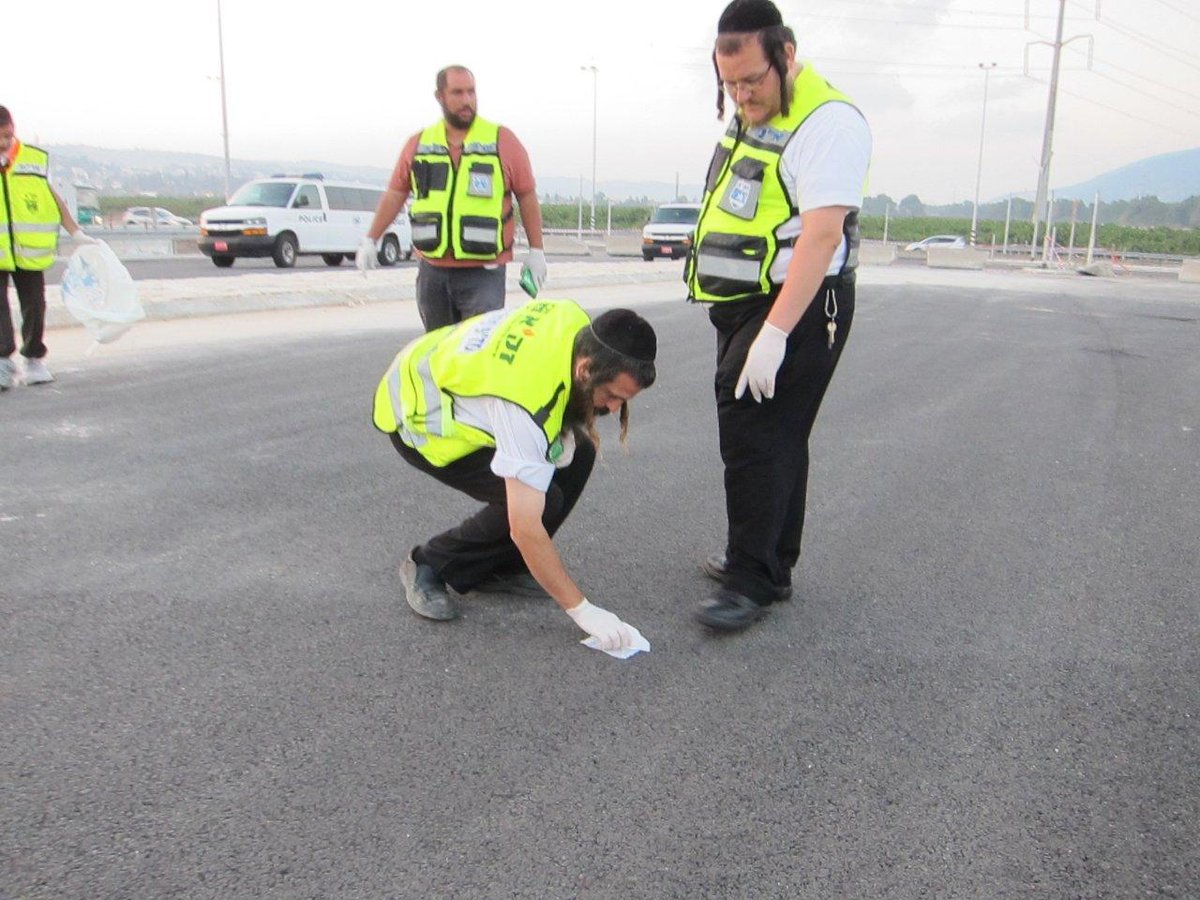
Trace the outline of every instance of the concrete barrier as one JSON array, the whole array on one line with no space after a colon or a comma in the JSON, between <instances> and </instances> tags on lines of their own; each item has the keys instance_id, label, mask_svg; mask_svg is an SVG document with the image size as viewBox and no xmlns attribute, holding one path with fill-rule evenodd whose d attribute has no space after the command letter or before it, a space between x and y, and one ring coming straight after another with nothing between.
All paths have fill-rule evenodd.
<instances>
[{"instance_id":1,"label":"concrete barrier","mask_svg":"<svg viewBox=\"0 0 1200 900\"><path fill-rule=\"evenodd\" d=\"M1179 281L1187 283L1200 283L1200 259L1184 259L1179 272Z\"/></svg>"},{"instance_id":2,"label":"concrete barrier","mask_svg":"<svg viewBox=\"0 0 1200 900\"><path fill-rule=\"evenodd\" d=\"M860 243L859 252L859 263L863 265L891 265L897 260L897 248L894 244L870 243Z\"/></svg>"},{"instance_id":3,"label":"concrete barrier","mask_svg":"<svg viewBox=\"0 0 1200 900\"><path fill-rule=\"evenodd\" d=\"M643 243L640 235L609 234L605 243L605 253L609 256L625 256L636 257L641 256Z\"/></svg>"},{"instance_id":4,"label":"concrete barrier","mask_svg":"<svg viewBox=\"0 0 1200 900\"><path fill-rule=\"evenodd\" d=\"M1113 264L1107 260L1097 260L1089 264L1086 264L1077 269L1077 272L1082 275L1097 277L1114 277L1115 273Z\"/></svg>"},{"instance_id":5,"label":"concrete barrier","mask_svg":"<svg viewBox=\"0 0 1200 900\"><path fill-rule=\"evenodd\" d=\"M545 234L544 239L544 250L547 255L591 255L591 251L587 243L565 235Z\"/></svg>"},{"instance_id":6,"label":"concrete barrier","mask_svg":"<svg viewBox=\"0 0 1200 900\"><path fill-rule=\"evenodd\" d=\"M928 267L937 268L982 270L988 257L987 251L968 248L928 247L926 261Z\"/></svg>"}]
</instances>

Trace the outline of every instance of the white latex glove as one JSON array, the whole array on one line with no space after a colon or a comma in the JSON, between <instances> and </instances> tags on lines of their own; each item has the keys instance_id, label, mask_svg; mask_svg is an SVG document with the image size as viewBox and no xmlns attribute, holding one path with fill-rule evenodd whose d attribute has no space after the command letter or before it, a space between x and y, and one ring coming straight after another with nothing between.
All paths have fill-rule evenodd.
<instances>
[{"instance_id":1,"label":"white latex glove","mask_svg":"<svg viewBox=\"0 0 1200 900\"><path fill-rule=\"evenodd\" d=\"M529 252L523 267L523 271L528 270L532 277L539 291L542 287L547 277L547 267L544 250L540 249L531 248Z\"/></svg>"},{"instance_id":2,"label":"white latex glove","mask_svg":"<svg viewBox=\"0 0 1200 900\"><path fill-rule=\"evenodd\" d=\"M375 241L365 235L361 240L355 256L355 264L357 268L365 276L368 271L378 267L378 249Z\"/></svg>"},{"instance_id":3,"label":"white latex glove","mask_svg":"<svg viewBox=\"0 0 1200 900\"><path fill-rule=\"evenodd\" d=\"M749 350L746 361L735 388L735 399L740 399L744 394L748 385L755 402L761 402L764 398L769 399L774 397L775 377L785 355L788 334L765 321Z\"/></svg>"},{"instance_id":4,"label":"white latex glove","mask_svg":"<svg viewBox=\"0 0 1200 900\"><path fill-rule=\"evenodd\" d=\"M97 239L87 234L80 228L75 231L71 236L71 239L78 244L95 244L99 243Z\"/></svg>"},{"instance_id":5,"label":"white latex glove","mask_svg":"<svg viewBox=\"0 0 1200 900\"><path fill-rule=\"evenodd\" d=\"M629 648L635 639L629 627L614 614L590 603L585 597L578 606L565 611L580 628L598 640L600 650L617 650Z\"/></svg>"}]
</instances>

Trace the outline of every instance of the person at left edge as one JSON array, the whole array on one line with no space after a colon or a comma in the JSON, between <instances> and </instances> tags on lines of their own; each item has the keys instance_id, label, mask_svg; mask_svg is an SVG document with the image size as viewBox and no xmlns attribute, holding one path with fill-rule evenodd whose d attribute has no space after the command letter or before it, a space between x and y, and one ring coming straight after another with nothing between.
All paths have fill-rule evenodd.
<instances>
[{"instance_id":1,"label":"person at left edge","mask_svg":"<svg viewBox=\"0 0 1200 900\"><path fill-rule=\"evenodd\" d=\"M512 130L478 117L474 76L466 67L454 65L437 72L435 94L444 118L409 138L401 153L390 182L377 207L374 219L356 254L356 264L363 273L377 264L377 241L412 196L411 216L413 244L419 256L416 290L418 311L427 332L504 306L506 263L511 260L514 235L513 199L515 195L530 248L525 266L537 290L541 288L547 273L543 242L541 213L533 172L526 150Z\"/></svg>"},{"instance_id":2,"label":"person at left edge","mask_svg":"<svg viewBox=\"0 0 1200 900\"><path fill-rule=\"evenodd\" d=\"M655 381L656 334L644 319L629 309L613 309L592 320L571 300L534 300L514 309L494 311L420 336L400 351L376 389L373 424L388 435L399 454L416 469L486 505L462 523L414 548L399 569L409 606L427 619L454 619L459 609L447 586L462 594L473 589L552 597L582 630L598 639L602 650L629 648L634 637L628 626L612 613L590 602L566 570L552 539L574 507L588 481L596 455L595 417L619 414L622 445L627 438L629 401Z\"/></svg>"},{"instance_id":3,"label":"person at left edge","mask_svg":"<svg viewBox=\"0 0 1200 900\"><path fill-rule=\"evenodd\" d=\"M0 392L14 385L17 369L12 357L17 348L8 297L8 285L11 278L17 294L22 317L21 354L24 360L24 382L28 385L47 383L55 380L44 360L47 353L44 337L46 304L45 293L45 271L55 262L60 225L79 243L95 243L94 239L83 232L49 183L49 155L45 150L22 142L16 137L14 120L8 108L0 104Z\"/></svg>"}]
</instances>

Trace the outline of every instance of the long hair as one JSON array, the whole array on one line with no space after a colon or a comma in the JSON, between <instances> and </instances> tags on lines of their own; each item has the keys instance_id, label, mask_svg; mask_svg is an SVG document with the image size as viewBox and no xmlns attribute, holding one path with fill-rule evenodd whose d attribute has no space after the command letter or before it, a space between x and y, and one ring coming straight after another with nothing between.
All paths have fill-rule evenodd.
<instances>
[{"instance_id":1,"label":"long hair","mask_svg":"<svg viewBox=\"0 0 1200 900\"><path fill-rule=\"evenodd\" d=\"M731 55L740 51L745 41L752 39L757 40L770 64L779 76L781 114L786 116L790 108L790 87L788 83L786 45L790 43L795 47L795 34L788 25L776 25L756 31L719 34L712 55L712 62L717 84L717 96L716 103L719 121L725 117L725 92L717 65L717 55Z\"/></svg>"},{"instance_id":2,"label":"long hair","mask_svg":"<svg viewBox=\"0 0 1200 900\"><path fill-rule=\"evenodd\" d=\"M649 388L654 382L657 374L654 361L636 360L611 348L600 341L590 327L584 327L575 337L573 359L588 358L590 362L588 380L582 387L585 392L587 407L583 425L589 438L599 449L600 439L595 427L591 393L596 387L612 381L622 374L627 374L633 378L640 391ZM619 414L621 447L626 449L629 424L628 402L623 402Z\"/></svg>"}]
</instances>

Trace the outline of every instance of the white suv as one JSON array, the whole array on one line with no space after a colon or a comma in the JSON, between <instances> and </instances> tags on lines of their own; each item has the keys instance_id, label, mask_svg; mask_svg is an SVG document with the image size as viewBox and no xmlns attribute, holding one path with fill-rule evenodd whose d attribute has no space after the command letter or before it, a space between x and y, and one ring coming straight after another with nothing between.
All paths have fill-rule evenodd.
<instances>
[{"instance_id":1,"label":"white suv","mask_svg":"<svg viewBox=\"0 0 1200 900\"><path fill-rule=\"evenodd\" d=\"M329 267L353 259L361 238L367 234L383 189L357 183L326 181L319 175L299 176L275 176L248 182L233 195L228 205L204 211L200 218L199 249L219 267L231 267L237 257L271 257L279 268L291 268L299 255L320 255ZM381 265L389 266L412 255L411 227L407 214L402 211L380 238L378 258Z\"/></svg>"},{"instance_id":2,"label":"white suv","mask_svg":"<svg viewBox=\"0 0 1200 900\"><path fill-rule=\"evenodd\" d=\"M644 227L642 253L644 260L651 261L656 258L665 256L673 259L685 256L691 247L693 233L697 224L700 211L700 204L690 203L671 203L662 205L655 210L648 224Z\"/></svg>"}]
</instances>

